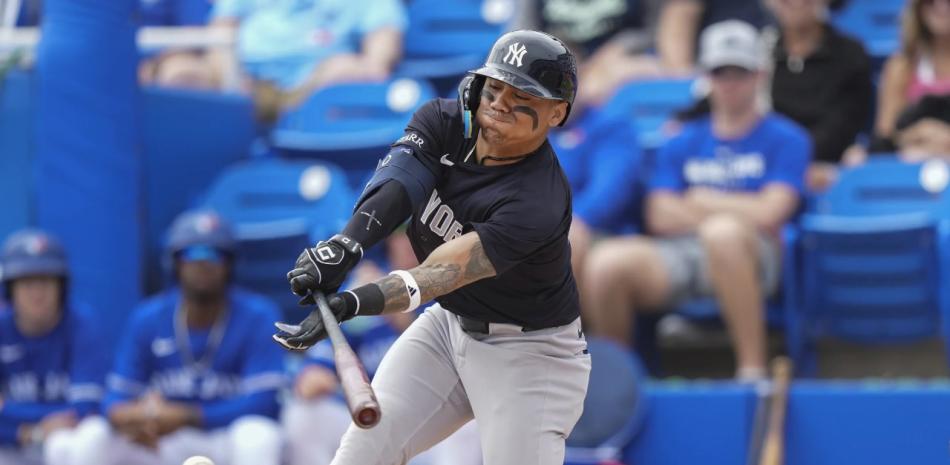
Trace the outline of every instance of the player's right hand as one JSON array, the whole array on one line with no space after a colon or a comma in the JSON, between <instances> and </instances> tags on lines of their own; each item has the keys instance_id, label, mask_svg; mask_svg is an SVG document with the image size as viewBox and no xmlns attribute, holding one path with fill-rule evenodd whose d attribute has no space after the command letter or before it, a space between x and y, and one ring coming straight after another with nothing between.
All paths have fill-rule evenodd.
<instances>
[{"instance_id":1,"label":"player's right hand","mask_svg":"<svg viewBox=\"0 0 950 465\"><path fill-rule=\"evenodd\" d=\"M361 245L351 238L338 233L327 241L320 241L314 247L305 249L299 256L293 269L286 275L294 294L302 297L300 305L314 305L312 294L318 292L328 294L336 292L346 278L347 274L359 261L362 257L363 253Z\"/></svg>"}]
</instances>

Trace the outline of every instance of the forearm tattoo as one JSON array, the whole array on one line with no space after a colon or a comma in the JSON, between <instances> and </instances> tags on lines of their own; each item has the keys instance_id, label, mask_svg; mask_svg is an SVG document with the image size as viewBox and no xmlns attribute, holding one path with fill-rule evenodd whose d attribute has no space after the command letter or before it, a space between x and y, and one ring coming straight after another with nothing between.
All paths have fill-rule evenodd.
<instances>
[{"instance_id":1,"label":"forearm tattoo","mask_svg":"<svg viewBox=\"0 0 950 465\"><path fill-rule=\"evenodd\" d=\"M427 302L437 297L442 296L473 282L495 275L495 269L488 258L480 241L476 241L466 257L458 263L424 263L414 268L409 271L415 279L420 288L422 302ZM400 276L389 275L376 282L384 296L384 308L382 313L401 312L408 308L410 302L405 283Z\"/></svg>"},{"instance_id":2,"label":"forearm tattoo","mask_svg":"<svg viewBox=\"0 0 950 465\"><path fill-rule=\"evenodd\" d=\"M405 283L400 276L393 275L387 275L376 282L383 294L384 298L384 307L381 313L391 313L403 311L409 307L410 302Z\"/></svg>"}]
</instances>

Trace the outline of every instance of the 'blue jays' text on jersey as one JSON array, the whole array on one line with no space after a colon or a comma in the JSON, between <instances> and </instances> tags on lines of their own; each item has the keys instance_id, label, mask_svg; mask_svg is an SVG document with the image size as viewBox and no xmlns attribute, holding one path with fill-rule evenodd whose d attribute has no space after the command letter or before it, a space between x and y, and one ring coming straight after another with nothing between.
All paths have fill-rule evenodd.
<instances>
[{"instance_id":1,"label":"'blue jays' text on jersey","mask_svg":"<svg viewBox=\"0 0 950 465\"><path fill-rule=\"evenodd\" d=\"M407 233L419 261L423 261L435 248L467 232L475 231L497 275L471 284L436 299L445 308L454 313L484 321L516 324L530 328L542 328L567 324L579 316L578 296L570 265L570 250L567 237L572 217L570 186L547 140L531 155L515 163L497 166L476 165L474 150L476 138L463 138L463 121L456 100L435 99L422 106L414 115L403 137L393 145L401 148L392 156L414 156L435 175L435 185L424 201L414 206Z\"/></svg>"},{"instance_id":2,"label":"'blue jays' text on jersey","mask_svg":"<svg viewBox=\"0 0 950 465\"><path fill-rule=\"evenodd\" d=\"M650 186L651 191L659 190L682 191L695 186L709 187L727 191L744 192L758 191L769 183L782 183L799 193L803 192L805 171L811 157L811 142L806 131L787 118L772 113L765 116L743 137L732 139L722 139L713 134L711 118L707 116L687 123L680 134L669 140L659 151Z\"/></svg>"},{"instance_id":3,"label":"'blue jays' text on jersey","mask_svg":"<svg viewBox=\"0 0 950 465\"><path fill-rule=\"evenodd\" d=\"M47 335L27 338L15 326L14 309L5 309L0 315L0 379L3 401L0 410L0 444L17 444L17 431L21 424L38 422L51 413L72 410L79 416L97 412L103 392L103 382L108 366L109 347L103 346L104 338L98 332L94 322L94 316L89 309L70 304L58 325Z\"/></svg>"},{"instance_id":4,"label":"'blue jays' text on jersey","mask_svg":"<svg viewBox=\"0 0 950 465\"><path fill-rule=\"evenodd\" d=\"M201 410L205 428L210 429L225 426L240 416L254 414L275 417L278 411L277 392L285 383L283 372L283 352L271 339L270 327L279 319L277 307L266 298L233 287L228 293L229 305L222 339L209 358L206 354L212 329L189 329L186 342L176 336L175 321L180 301L180 290L174 289L151 298L134 311L123 335L112 372L108 378L108 388L104 406L106 411L117 403L134 399L151 389L170 400L189 403ZM194 360L208 360L205 368L186 365L182 349L190 350Z\"/></svg>"}]
</instances>

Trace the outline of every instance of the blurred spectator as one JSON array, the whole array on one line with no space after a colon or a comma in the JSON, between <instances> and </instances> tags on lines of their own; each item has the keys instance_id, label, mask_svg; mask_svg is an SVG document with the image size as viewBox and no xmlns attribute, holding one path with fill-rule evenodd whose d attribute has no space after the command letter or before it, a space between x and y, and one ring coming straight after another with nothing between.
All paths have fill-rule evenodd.
<instances>
[{"instance_id":1,"label":"blurred spectator","mask_svg":"<svg viewBox=\"0 0 950 465\"><path fill-rule=\"evenodd\" d=\"M656 34L657 48L666 72L675 75L683 75L692 73L694 68L697 39L702 31L709 25L730 19L739 19L760 28L766 24L767 16L759 0L666 0L660 12Z\"/></svg>"},{"instance_id":2,"label":"blurred spectator","mask_svg":"<svg viewBox=\"0 0 950 465\"><path fill-rule=\"evenodd\" d=\"M260 102L280 109L297 105L315 91L330 84L349 81L376 81L386 79L402 54L402 34L408 23L403 5L399 0L277 0L266 2L247 0L216 0L213 13L215 27L238 28L237 58L227 54L217 55L217 64L224 74L239 61L242 69L254 82Z\"/></svg>"},{"instance_id":3,"label":"blurred spectator","mask_svg":"<svg viewBox=\"0 0 950 465\"><path fill-rule=\"evenodd\" d=\"M277 391L284 386L283 351L271 341L271 328L279 313L271 301L231 286L234 241L227 225L212 212L186 212L173 223L166 250L179 286L150 298L132 313L119 345L103 408L108 420L97 418L84 421L79 428L77 446L72 452L74 465L131 464L179 465L190 455L206 455L220 465L279 465L281 458L281 433L276 419L278 412Z\"/></svg>"},{"instance_id":4,"label":"blurred spectator","mask_svg":"<svg viewBox=\"0 0 950 465\"><path fill-rule=\"evenodd\" d=\"M871 151L893 151L893 137L897 118L906 106L915 102L925 95L941 95L950 93L950 0L909 0L903 13L901 49L889 58L885 64L880 84L877 115L875 123L875 139L870 148Z\"/></svg>"},{"instance_id":5,"label":"blurred spectator","mask_svg":"<svg viewBox=\"0 0 950 465\"><path fill-rule=\"evenodd\" d=\"M144 56L139 64L139 79L142 84L173 88L183 88L201 90L212 90L221 87L224 77L216 74L210 58L205 50L169 49L161 52ZM202 27L207 25L212 7L212 0L139 0L139 23L144 26L179 27Z\"/></svg>"},{"instance_id":6,"label":"blurred spectator","mask_svg":"<svg viewBox=\"0 0 950 465\"><path fill-rule=\"evenodd\" d=\"M24 230L10 235L0 255L0 266L4 293L13 308L0 314L0 382L2 386L3 400L0 412L0 464L61 464L68 450L72 428L85 416L98 411L107 363L108 348L100 344L104 340L96 331L97 326L92 314L69 304L67 284L70 275L64 249L52 236L38 230Z\"/></svg>"},{"instance_id":7,"label":"blurred spectator","mask_svg":"<svg viewBox=\"0 0 950 465\"><path fill-rule=\"evenodd\" d=\"M295 377L293 398L284 406L283 419L288 446L289 465L324 465L329 464L347 427L351 424L350 414L342 400L335 395L338 389L332 346L326 339L309 350L304 365ZM347 322L343 328L351 345L371 377L375 374L386 353L399 336L414 320L415 314L398 313L385 315L369 320ZM409 465L478 465L482 463L477 426L473 420L427 452L415 457ZM410 268L418 264L405 234L399 230L386 240L386 258L375 263L365 260L353 271L353 283L346 288L372 281L387 273L389 269L401 269Z\"/></svg>"},{"instance_id":8,"label":"blurred spectator","mask_svg":"<svg viewBox=\"0 0 950 465\"><path fill-rule=\"evenodd\" d=\"M902 160L909 162L920 162L934 158L941 158L950 162L950 96L925 96L918 102L910 107L899 117L896 125L895 138L897 153Z\"/></svg>"},{"instance_id":9,"label":"blurred spectator","mask_svg":"<svg viewBox=\"0 0 950 465\"><path fill-rule=\"evenodd\" d=\"M574 216L569 234L573 272L578 281L583 275L583 266L588 250L596 237L633 232L639 226L636 209L641 203L641 182L645 177L642 172L643 158L634 130L629 121L621 117L607 116L593 109L572 114L566 126L553 132L549 138L558 156L558 160L569 180L572 191Z\"/></svg>"},{"instance_id":10,"label":"blurred spectator","mask_svg":"<svg viewBox=\"0 0 950 465\"><path fill-rule=\"evenodd\" d=\"M634 78L659 76L661 72L658 60L646 53L652 45L652 25L648 24L647 1L643 0L526 0L521 8L524 12L519 28L542 30L554 35L568 44L578 58L579 88L574 104L575 108L601 104L609 98L620 84Z\"/></svg>"},{"instance_id":11,"label":"blurred spectator","mask_svg":"<svg viewBox=\"0 0 950 465\"><path fill-rule=\"evenodd\" d=\"M828 0L767 0L766 4L770 8L778 22L778 36L773 52L772 103L775 110L805 127L810 133L814 148L814 161L809 170L807 184L811 190L823 190L836 178L836 167L846 148L854 142L857 135L869 120L873 95L870 59L859 42L844 36L828 23Z\"/></svg>"},{"instance_id":12,"label":"blurred spectator","mask_svg":"<svg viewBox=\"0 0 950 465\"><path fill-rule=\"evenodd\" d=\"M630 344L634 312L671 308L687 299L713 296L717 299L733 341L737 362L737 378L754 379L765 375L766 341L763 302L778 289L781 257L780 229L797 211L811 149L806 131L784 117L763 110L757 101L760 86L766 81L766 52L753 25L734 20L711 25L703 34L700 64L710 79L710 114L685 124L681 132L660 149L646 204L646 226L657 238L629 237L606 240L592 249L584 275L585 297L591 332Z\"/></svg>"}]
</instances>

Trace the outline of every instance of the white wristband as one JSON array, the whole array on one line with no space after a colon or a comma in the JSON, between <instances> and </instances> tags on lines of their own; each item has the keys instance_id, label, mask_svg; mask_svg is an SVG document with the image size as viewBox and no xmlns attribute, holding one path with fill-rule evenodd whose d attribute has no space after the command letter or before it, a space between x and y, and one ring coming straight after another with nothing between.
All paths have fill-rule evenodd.
<instances>
[{"instance_id":1,"label":"white wristband","mask_svg":"<svg viewBox=\"0 0 950 465\"><path fill-rule=\"evenodd\" d=\"M390 275L395 275L401 278L404 282L410 300L409 307L402 313L407 313L412 311L419 307L421 303L421 291L415 279L409 272L402 270L395 270L390 273Z\"/></svg>"}]
</instances>

